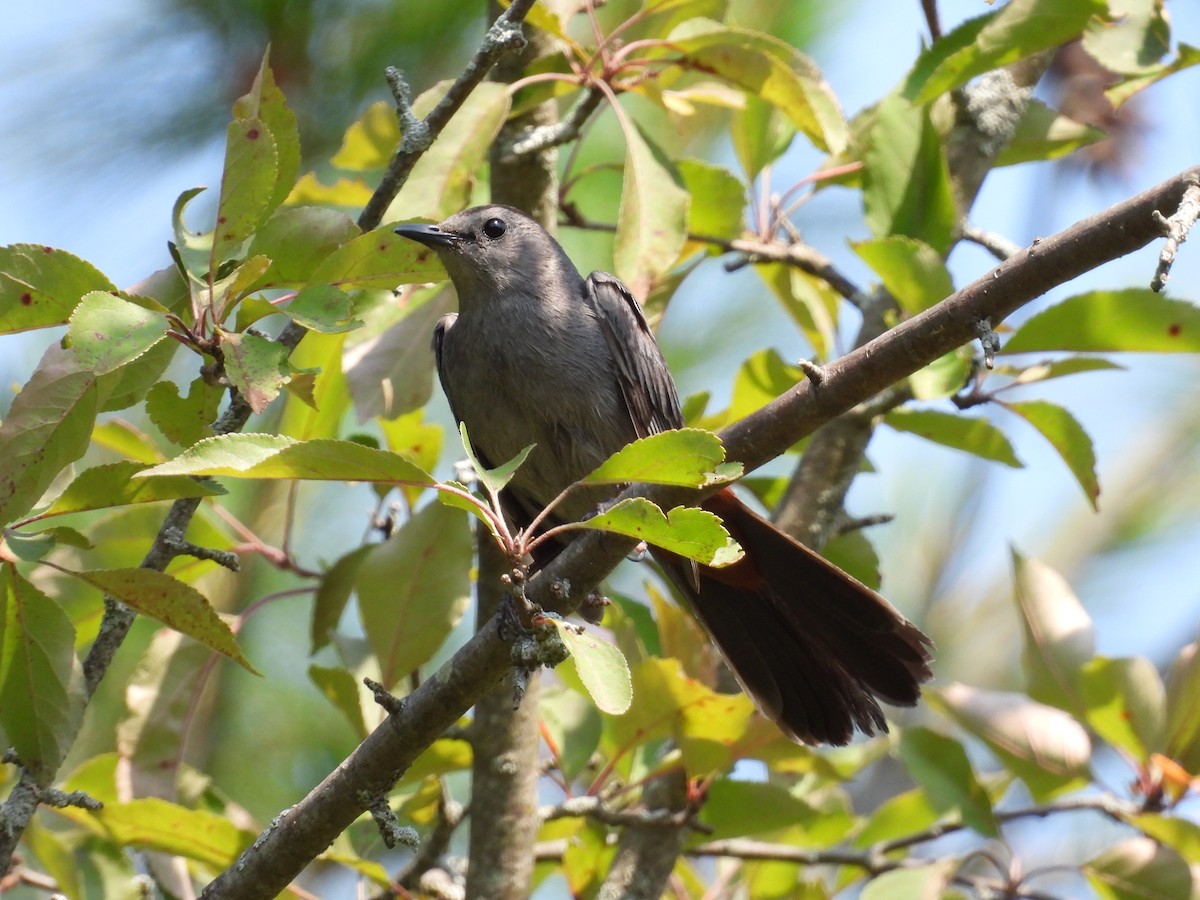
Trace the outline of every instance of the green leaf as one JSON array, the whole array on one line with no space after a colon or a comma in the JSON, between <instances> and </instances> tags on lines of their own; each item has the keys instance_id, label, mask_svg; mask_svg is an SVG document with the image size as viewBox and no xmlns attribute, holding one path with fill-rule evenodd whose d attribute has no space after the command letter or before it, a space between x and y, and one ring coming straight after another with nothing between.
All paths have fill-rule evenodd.
<instances>
[{"instance_id":1,"label":"green leaf","mask_svg":"<svg viewBox=\"0 0 1200 900\"><path fill-rule=\"evenodd\" d=\"M1165 714L1165 691L1156 669L1148 660L1140 657L1115 659L1095 658L1082 668L1080 683L1086 707L1087 722L1100 737L1139 761L1146 762L1162 744Z\"/></svg>"},{"instance_id":2,"label":"green leaf","mask_svg":"<svg viewBox=\"0 0 1200 900\"><path fill-rule=\"evenodd\" d=\"M103 809L90 814L104 829L109 840L118 845L157 851L197 861L218 872L230 867L255 838L252 832L240 829L227 818L205 810L189 809L158 798L145 798L119 802L107 802Z\"/></svg>"},{"instance_id":3,"label":"green leaf","mask_svg":"<svg viewBox=\"0 0 1200 900\"><path fill-rule=\"evenodd\" d=\"M396 320L377 334L356 334L347 347L342 362L342 368L360 421L378 417L391 418L411 412L424 406L432 395L435 361L429 339L439 318L454 308L454 294L447 286L407 294L395 310Z\"/></svg>"},{"instance_id":4,"label":"green leaf","mask_svg":"<svg viewBox=\"0 0 1200 900\"><path fill-rule=\"evenodd\" d=\"M953 684L938 690L928 690L925 695L929 703L949 716L962 727L982 740L1008 770L1023 780L1035 799L1041 802L1089 783L1091 744L1084 728L1065 712L1032 701L1023 695L978 689L959 684Z\"/></svg>"},{"instance_id":5,"label":"green leaf","mask_svg":"<svg viewBox=\"0 0 1200 900\"><path fill-rule=\"evenodd\" d=\"M677 169L691 198L688 210L688 231L693 234L726 239L736 239L743 232L743 215L747 200L745 186L729 171L723 167L698 159L685 159L678 162Z\"/></svg>"},{"instance_id":6,"label":"green leaf","mask_svg":"<svg viewBox=\"0 0 1200 900\"><path fill-rule=\"evenodd\" d=\"M690 196L683 186L678 172L658 147L648 140L625 114L619 117L626 142L626 155L621 196L613 248L613 258L616 274L639 295L644 294L651 281L664 273L676 262L685 240Z\"/></svg>"},{"instance_id":7,"label":"green leaf","mask_svg":"<svg viewBox=\"0 0 1200 900\"><path fill-rule=\"evenodd\" d=\"M381 419L377 421L389 450L410 459L426 471L432 470L440 460L444 431L441 425L424 421L424 409L416 409L410 413L393 419ZM422 488L413 486L403 486L403 491L413 505Z\"/></svg>"},{"instance_id":8,"label":"green leaf","mask_svg":"<svg viewBox=\"0 0 1200 900\"><path fill-rule=\"evenodd\" d=\"M428 248L394 234L390 224L347 241L331 253L317 267L310 277L313 282L334 285L344 289L375 289L390 290L401 284L430 282L445 279L445 273L434 252Z\"/></svg>"},{"instance_id":9,"label":"green leaf","mask_svg":"<svg viewBox=\"0 0 1200 900\"><path fill-rule=\"evenodd\" d=\"M1131 288L1119 290L1099 290L1073 296L1032 316L1006 341L1001 350L1003 354L1046 350L1096 352L1118 351L1135 352L1200 352L1200 308L1186 301L1168 298L1149 289Z\"/></svg>"},{"instance_id":10,"label":"green leaf","mask_svg":"<svg viewBox=\"0 0 1200 900\"><path fill-rule=\"evenodd\" d=\"M1091 619L1064 578L1057 572L1039 561L1022 557L1013 550L1014 598L1020 610L1024 636L1022 662L1027 694L1034 700L1080 715L1084 712L1080 691L1079 672L1095 655L1095 637Z\"/></svg>"},{"instance_id":11,"label":"green leaf","mask_svg":"<svg viewBox=\"0 0 1200 900\"><path fill-rule=\"evenodd\" d=\"M1075 356L1037 363L1024 367L1005 365L996 365L995 373L1011 375L1014 384L1028 384L1091 371L1119 370L1123 371L1124 367L1103 358L1096 357Z\"/></svg>"},{"instance_id":12,"label":"green leaf","mask_svg":"<svg viewBox=\"0 0 1200 900\"><path fill-rule=\"evenodd\" d=\"M15 521L35 504L63 468L81 457L86 450L101 400L94 374L80 366L73 354L53 345L47 351L29 381L14 398L7 417L0 426L0 459L4 459L4 470L0 475L0 525Z\"/></svg>"},{"instance_id":13,"label":"green leaf","mask_svg":"<svg viewBox=\"0 0 1200 900\"><path fill-rule=\"evenodd\" d=\"M780 263L758 263L753 268L764 281L811 345L817 360L829 358L837 339L837 321L842 298L825 280L801 271L797 267Z\"/></svg>"},{"instance_id":14,"label":"green leaf","mask_svg":"<svg viewBox=\"0 0 1200 900\"><path fill-rule=\"evenodd\" d=\"M742 549L733 541L717 516L707 511L690 507L675 507L665 516L660 508L645 498L628 498L583 522L576 523L570 527L607 531L644 541L709 566L718 567L729 565L743 557Z\"/></svg>"},{"instance_id":15,"label":"green leaf","mask_svg":"<svg viewBox=\"0 0 1200 900\"><path fill-rule=\"evenodd\" d=\"M477 480L492 493L498 493L504 489L536 445L528 445L512 459L492 469L488 469L477 456L470 441L465 422L459 422L460 440L474 469ZM451 497L446 497L447 505L456 505Z\"/></svg>"},{"instance_id":16,"label":"green leaf","mask_svg":"<svg viewBox=\"0 0 1200 900\"><path fill-rule=\"evenodd\" d=\"M618 484L638 482L699 487L736 480L741 474L741 466L726 467L722 465L725 457L724 447L717 435L701 429L686 428L658 433L632 442L614 454L579 483L586 484Z\"/></svg>"},{"instance_id":17,"label":"green leaf","mask_svg":"<svg viewBox=\"0 0 1200 900\"><path fill-rule=\"evenodd\" d=\"M796 126L778 107L752 94L746 94L744 109L734 111L731 119L730 132L735 152L749 182L753 182L766 166L774 162L786 152L796 133Z\"/></svg>"},{"instance_id":18,"label":"green leaf","mask_svg":"<svg viewBox=\"0 0 1200 900\"><path fill-rule=\"evenodd\" d=\"M812 825L821 815L814 807L778 784L722 778L713 781L707 790L703 809L702 822L713 831L705 833L708 840L722 840L779 831L790 827Z\"/></svg>"},{"instance_id":19,"label":"green leaf","mask_svg":"<svg viewBox=\"0 0 1200 900\"><path fill-rule=\"evenodd\" d=\"M346 718L360 741L366 737L369 732L364 718L360 697L359 681L354 674L344 668L326 667L311 664L308 670L309 678L332 705Z\"/></svg>"},{"instance_id":20,"label":"green leaf","mask_svg":"<svg viewBox=\"0 0 1200 900\"><path fill-rule=\"evenodd\" d=\"M145 407L147 415L169 441L181 447L188 447L205 438L212 436L211 424L215 421L223 395L221 388L198 377L191 383L186 398L180 395L178 386L174 382L166 381L157 383L147 394Z\"/></svg>"},{"instance_id":21,"label":"green leaf","mask_svg":"<svg viewBox=\"0 0 1200 900\"><path fill-rule=\"evenodd\" d=\"M267 125L257 117L247 117L228 123L226 152L209 268L215 269L218 262L237 256L242 244L271 212L278 174L278 156L274 139Z\"/></svg>"},{"instance_id":22,"label":"green leaf","mask_svg":"<svg viewBox=\"0 0 1200 900\"><path fill-rule=\"evenodd\" d=\"M908 377L909 385L915 399L927 401L944 399L960 392L966 383L971 369L972 352L970 348L965 346L945 354Z\"/></svg>"},{"instance_id":23,"label":"green leaf","mask_svg":"<svg viewBox=\"0 0 1200 900\"><path fill-rule=\"evenodd\" d=\"M1015 468L1024 466L1017 457L1010 442L1000 430L983 418L936 411L901 408L889 412L884 418L885 423L897 431L915 434L931 441Z\"/></svg>"},{"instance_id":24,"label":"green leaf","mask_svg":"<svg viewBox=\"0 0 1200 900\"><path fill-rule=\"evenodd\" d=\"M354 317L354 309L350 297L333 285L315 284L303 288L282 310L288 317L311 330L323 333L340 333L360 327L363 323Z\"/></svg>"},{"instance_id":25,"label":"green leaf","mask_svg":"<svg viewBox=\"0 0 1200 900\"><path fill-rule=\"evenodd\" d=\"M360 563L374 550L374 545L363 545L342 556L322 574L314 599L311 627L311 655L330 643L332 634L338 625L351 594Z\"/></svg>"},{"instance_id":26,"label":"green leaf","mask_svg":"<svg viewBox=\"0 0 1200 900\"><path fill-rule=\"evenodd\" d=\"M461 515L439 504L429 504L362 560L354 580L363 629L380 666L382 683L389 689L430 659L463 616L470 594L469 570L473 549L472 532Z\"/></svg>"},{"instance_id":27,"label":"green leaf","mask_svg":"<svg viewBox=\"0 0 1200 900\"><path fill-rule=\"evenodd\" d=\"M1192 773L1200 771L1200 655L1197 651L1198 643L1192 642L1184 647L1172 664L1167 681L1166 706L1166 723L1164 729L1164 753Z\"/></svg>"},{"instance_id":28,"label":"green leaf","mask_svg":"<svg viewBox=\"0 0 1200 900\"><path fill-rule=\"evenodd\" d=\"M919 240L897 234L871 240L852 242L851 246L882 280L884 286L906 313L916 314L934 305L954 292L952 279L943 259L933 248Z\"/></svg>"},{"instance_id":29,"label":"green leaf","mask_svg":"<svg viewBox=\"0 0 1200 900\"><path fill-rule=\"evenodd\" d=\"M83 296L71 316L68 332L72 349L82 365L99 375L112 371L138 358L166 336L168 324L164 316L165 310L146 308L105 291L94 291Z\"/></svg>"},{"instance_id":30,"label":"green leaf","mask_svg":"<svg viewBox=\"0 0 1200 900\"><path fill-rule=\"evenodd\" d=\"M11 563L0 564L0 721L7 745L12 745L26 770L51 776L55 773L75 738L86 700L81 667L74 651L75 631L63 610L52 600L23 578Z\"/></svg>"},{"instance_id":31,"label":"green leaf","mask_svg":"<svg viewBox=\"0 0 1200 900\"><path fill-rule=\"evenodd\" d=\"M1060 114L1039 101L1031 99L1027 103L1025 111L1011 139L1000 152L995 163L996 167L1013 165L1026 162L1058 159L1104 138L1105 131L1081 123Z\"/></svg>"},{"instance_id":32,"label":"green leaf","mask_svg":"<svg viewBox=\"0 0 1200 900\"><path fill-rule=\"evenodd\" d=\"M669 736L674 739L679 748L683 764L688 771L700 773L727 770L733 763L733 746L746 732L754 716L753 703L743 694L719 694L687 675L676 659L650 659L643 661L632 670L633 694L637 701L625 714L606 721L606 733L601 747L616 753Z\"/></svg>"},{"instance_id":33,"label":"green leaf","mask_svg":"<svg viewBox=\"0 0 1200 900\"><path fill-rule=\"evenodd\" d=\"M1096 471L1096 461L1091 438L1079 423L1066 409L1045 401L1024 401L1020 402L1004 402L1003 406L1026 420L1044 436L1059 454L1077 480L1093 509L1097 511L1100 488Z\"/></svg>"},{"instance_id":34,"label":"green leaf","mask_svg":"<svg viewBox=\"0 0 1200 900\"><path fill-rule=\"evenodd\" d=\"M991 14L967 21L937 41L918 58L902 89L903 95L915 104L926 104L945 92L964 84L976 76L1064 43L1081 34L1093 16L1105 19L1108 13L1107 0L1012 0Z\"/></svg>"},{"instance_id":35,"label":"green leaf","mask_svg":"<svg viewBox=\"0 0 1200 900\"><path fill-rule=\"evenodd\" d=\"M116 746L122 761L122 780L127 778L133 791L144 794L160 790L174 793L184 778L179 754L200 714L197 705L197 693L204 681L204 670L213 657L208 648L170 629L158 627L125 685L124 693L126 713L117 727Z\"/></svg>"},{"instance_id":36,"label":"green leaf","mask_svg":"<svg viewBox=\"0 0 1200 900\"><path fill-rule=\"evenodd\" d=\"M275 152L275 184L267 209L273 210L283 203L291 191L299 171L301 160L301 151L296 116L287 106L286 99L274 80L273 73L268 64L268 58L266 53L250 91L234 102L233 115L239 119L256 118L265 124L271 135Z\"/></svg>"},{"instance_id":37,"label":"green leaf","mask_svg":"<svg viewBox=\"0 0 1200 900\"><path fill-rule=\"evenodd\" d=\"M0 333L12 333L66 323L81 296L91 291L115 291L115 286L97 269L89 263L67 252L42 245L28 244L16 244L0 247Z\"/></svg>"},{"instance_id":38,"label":"green leaf","mask_svg":"<svg viewBox=\"0 0 1200 900\"><path fill-rule=\"evenodd\" d=\"M621 715L629 709L632 701L632 682L628 664L620 650L613 644L598 638L594 632L584 627L553 617L545 617L545 621L556 628L571 654L567 664L574 666L580 680L599 709L611 715Z\"/></svg>"},{"instance_id":39,"label":"green leaf","mask_svg":"<svg viewBox=\"0 0 1200 900\"><path fill-rule=\"evenodd\" d=\"M544 684L540 693L538 707L541 729L559 761L563 775L572 780L579 776L587 767L601 737L602 721L594 702L575 690L560 684Z\"/></svg>"},{"instance_id":40,"label":"green leaf","mask_svg":"<svg viewBox=\"0 0 1200 900\"><path fill-rule=\"evenodd\" d=\"M863 829L854 836L854 846L865 849L876 843L892 840L922 831L935 823L941 815L931 802L929 794L924 788L916 788L892 796L882 802L870 815Z\"/></svg>"},{"instance_id":41,"label":"green leaf","mask_svg":"<svg viewBox=\"0 0 1200 900\"><path fill-rule=\"evenodd\" d=\"M62 571L96 588L138 611L190 637L239 664L253 674L259 674L242 652L230 628L198 590L165 573L145 568L80 571Z\"/></svg>"},{"instance_id":42,"label":"green leaf","mask_svg":"<svg viewBox=\"0 0 1200 900\"><path fill-rule=\"evenodd\" d=\"M331 160L332 165L340 169L351 171L370 171L384 169L389 164L402 137L394 104L383 101L377 101L369 106L359 118L351 124L343 136L342 145Z\"/></svg>"},{"instance_id":43,"label":"green leaf","mask_svg":"<svg viewBox=\"0 0 1200 900\"><path fill-rule=\"evenodd\" d=\"M203 440L174 459L140 473L138 477L169 475L210 475L252 478L379 482L387 483L410 482L434 484L433 478L406 458L383 450L374 449L352 441L321 439L301 442L281 435L257 434L230 434Z\"/></svg>"},{"instance_id":44,"label":"green leaf","mask_svg":"<svg viewBox=\"0 0 1200 900\"><path fill-rule=\"evenodd\" d=\"M1094 59L1111 72L1126 75L1142 74L1156 69L1160 61L1170 50L1170 23L1160 0L1124 0L1111 6L1112 21L1096 18L1089 22L1082 39L1082 47Z\"/></svg>"},{"instance_id":45,"label":"green leaf","mask_svg":"<svg viewBox=\"0 0 1200 900\"><path fill-rule=\"evenodd\" d=\"M846 144L848 130L835 97L812 60L783 40L757 31L726 26L696 18L685 22L670 35L668 44L672 55L682 52L684 64L724 80L754 97L760 98L784 112L796 127L819 149L835 153L840 152Z\"/></svg>"},{"instance_id":46,"label":"green leaf","mask_svg":"<svg viewBox=\"0 0 1200 900\"><path fill-rule=\"evenodd\" d=\"M876 237L902 235L922 241L940 256L947 252L953 239L957 215L941 138L931 121L928 108L914 105L899 96L891 95L879 103L868 134L862 175L864 212L868 226Z\"/></svg>"},{"instance_id":47,"label":"green leaf","mask_svg":"<svg viewBox=\"0 0 1200 900\"><path fill-rule=\"evenodd\" d=\"M407 220L424 217L438 222L469 205L479 172L487 163L487 154L508 114L510 105L507 85L486 80L475 88L434 142L418 161L385 215L384 221ZM421 94L413 103L413 113L419 117L427 115L445 95L452 82L443 81ZM393 141L385 152L389 154L388 163L397 143Z\"/></svg>"},{"instance_id":48,"label":"green leaf","mask_svg":"<svg viewBox=\"0 0 1200 900\"><path fill-rule=\"evenodd\" d=\"M242 333L221 331L226 374L255 413L262 413L279 392L289 376L288 349L277 342L253 333Z\"/></svg>"},{"instance_id":49,"label":"green leaf","mask_svg":"<svg viewBox=\"0 0 1200 900\"><path fill-rule=\"evenodd\" d=\"M951 898L956 895L946 892L955 871L961 863L957 859L949 858L931 863L906 867L886 872L869 880L862 890L861 900L907 900L933 898Z\"/></svg>"},{"instance_id":50,"label":"green leaf","mask_svg":"<svg viewBox=\"0 0 1200 900\"><path fill-rule=\"evenodd\" d=\"M105 396L100 412L109 412L126 409L142 402L170 365L181 346L174 340L160 341L136 359L99 378L98 383L101 393Z\"/></svg>"},{"instance_id":51,"label":"green leaf","mask_svg":"<svg viewBox=\"0 0 1200 900\"><path fill-rule=\"evenodd\" d=\"M204 497L225 494L224 489L214 483L198 481L192 477L178 476L150 479L133 479L134 475L147 469L147 465L132 460L92 467L81 472L54 502L38 518L43 518L90 510L190 497Z\"/></svg>"},{"instance_id":52,"label":"green leaf","mask_svg":"<svg viewBox=\"0 0 1200 900\"><path fill-rule=\"evenodd\" d=\"M360 231L350 216L343 212L322 207L300 206L279 209L256 231L247 252L249 256L261 255L272 261L262 278L261 287L303 287L309 284L318 266L337 249L360 235Z\"/></svg>"},{"instance_id":53,"label":"green leaf","mask_svg":"<svg viewBox=\"0 0 1200 900\"><path fill-rule=\"evenodd\" d=\"M1128 818L1127 821L1148 837L1174 850L1190 864L1200 863L1200 825L1183 818L1153 813L1143 813Z\"/></svg>"},{"instance_id":54,"label":"green leaf","mask_svg":"<svg viewBox=\"0 0 1200 900\"><path fill-rule=\"evenodd\" d=\"M743 362L734 380L729 408L721 413L703 417L697 424L701 427L713 431L719 430L732 422L737 421L769 403L791 388L804 377L800 369L785 362L774 347L755 352Z\"/></svg>"},{"instance_id":55,"label":"green leaf","mask_svg":"<svg viewBox=\"0 0 1200 900\"><path fill-rule=\"evenodd\" d=\"M899 755L911 777L923 787L933 807L942 813L958 811L966 824L984 836L997 837L999 833L990 798L978 780L963 747L959 742L924 727L906 729L902 734L899 746Z\"/></svg>"},{"instance_id":56,"label":"green leaf","mask_svg":"<svg viewBox=\"0 0 1200 900\"><path fill-rule=\"evenodd\" d=\"M1128 77L1105 91L1105 95L1115 107L1119 107L1134 95L1161 80L1200 63L1200 48L1180 42L1177 49L1177 57L1172 61L1150 68L1141 74Z\"/></svg>"},{"instance_id":57,"label":"green leaf","mask_svg":"<svg viewBox=\"0 0 1200 900\"><path fill-rule=\"evenodd\" d=\"M1195 897L1196 883L1188 864L1177 852L1148 838L1138 837L1125 839L1084 864L1080 869L1101 900L1166 900Z\"/></svg>"},{"instance_id":58,"label":"green leaf","mask_svg":"<svg viewBox=\"0 0 1200 900\"><path fill-rule=\"evenodd\" d=\"M172 221L174 240L170 247L173 257L185 278L195 284L203 283L205 274L209 271L212 254L214 233L195 230L188 227L184 218L184 211L191 200L207 189L203 187L198 187L187 190L180 194L173 206Z\"/></svg>"}]
</instances>

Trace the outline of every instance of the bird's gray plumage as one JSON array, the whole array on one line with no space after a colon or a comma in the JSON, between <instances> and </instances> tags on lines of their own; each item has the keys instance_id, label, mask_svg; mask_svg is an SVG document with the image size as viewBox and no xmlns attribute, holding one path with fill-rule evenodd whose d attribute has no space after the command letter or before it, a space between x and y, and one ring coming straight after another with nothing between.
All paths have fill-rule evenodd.
<instances>
[{"instance_id":1,"label":"bird's gray plumage","mask_svg":"<svg viewBox=\"0 0 1200 900\"><path fill-rule=\"evenodd\" d=\"M616 277L597 271L584 280L556 241L532 219L510 207L494 205L465 210L436 225L401 225L396 232L435 249L459 293L459 313L441 318L432 337L439 376L456 420L466 423L475 451L489 467L505 463L530 444L537 445L503 492L507 509L525 523L564 490L633 439L684 425L676 390L659 348L634 297ZM877 698L900 704L914 704L929 672L928 639L879 596L760 518L727 490L708 499L703 506L719 515L747 553L737 564L720 570L696 565L659 549L653 552L723 652L742 685L767 715L796 740L846 743L856 727L868 732L886 727ZM599 490L572 492L555 513L562 520L586 517L606 495Z\"/></svg>"}]
</instances>

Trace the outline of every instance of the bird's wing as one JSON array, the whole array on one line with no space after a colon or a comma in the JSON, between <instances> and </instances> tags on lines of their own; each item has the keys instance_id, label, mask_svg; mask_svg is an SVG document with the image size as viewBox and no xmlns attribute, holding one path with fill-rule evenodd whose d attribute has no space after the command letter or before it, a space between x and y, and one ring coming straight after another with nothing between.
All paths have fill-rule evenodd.
<instances>
[{"instance_id":1,"label":"bird's wing","mask_svg":"<svg viewBox=\"0 0 1200 900\"><path fill-rule=\"evenodd\" d=\"M616 366L618 383L637 434L641 437L684 426L675 385L659 347L636 300L625 285L613 275L598 271L592 273L585 282L585 295L602 327Z\"/></svg>"},{"instance_id":2,"label":"bird's wing","mask_svg":"<svg viewBox=\"0 0 1200 900\"><path fill-rule=\"evenodd\" d=\"M440 317L435 325L432 336L431 345L435 358L436 369L445 395L449 404L456 424L462 421L459 411L455 409L444 366L443 347L446 335L454 325L458 317L458 313L447 313Z\"/></svg>"}]
</instances>

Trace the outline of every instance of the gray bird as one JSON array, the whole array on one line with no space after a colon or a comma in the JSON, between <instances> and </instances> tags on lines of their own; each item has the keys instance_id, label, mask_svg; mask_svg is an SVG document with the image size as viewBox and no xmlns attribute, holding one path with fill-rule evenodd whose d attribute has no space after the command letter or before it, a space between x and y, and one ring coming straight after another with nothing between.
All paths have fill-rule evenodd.
<instances>
[{"instance_id":1,"label":"gray bird","mask_svg":"<svg viewBox=\"0 0 1200 900\"><path fill-rule=\"evenodd\" d=\"M457 290L460 312L442 317L432 338L440 380L455 418L465 423L477 454L489 467L510 460L531 443L536 445L505 491L506 513L525 524L563 490L634 439L684 425L674 382L635 297L615 276L597 271L584 280L556 241L537 222L513 207L490 205L465 210L436 225L404 224L394 231L435 250ZM929 640L879 595L768 523L726 489L705 501L703 507L717 514L746 553L737 564L719 569L699 566L656 548L650 549L717 645L739 681L761 710L795 741L845 744L857 728L868 734L887 728L878 700L909 707L918 701L921 683L930 677ZM604 495L574 492L556 511L559 522L579 519L594 511Z\"/></svg>"}]
</instances>

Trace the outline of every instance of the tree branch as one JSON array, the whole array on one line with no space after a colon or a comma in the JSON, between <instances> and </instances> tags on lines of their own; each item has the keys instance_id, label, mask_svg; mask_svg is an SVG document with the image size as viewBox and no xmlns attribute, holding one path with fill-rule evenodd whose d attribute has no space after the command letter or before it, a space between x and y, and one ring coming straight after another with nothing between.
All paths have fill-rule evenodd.
<instances>
[{"instance_id":1,"label":"tree branch","mask_svg":"<svg viewBox=\"0 0 1200 900\"><path fill-rule=\"evenodd\" d=\"M996 323L1052 288L1102 264L1132 252L1162 237L1153 212L1174 213L1189 185L1200 177L1198 166L1032 246L932 308L904 322L886 334L826 366L819 389L806 381L722 433L729 457L753 471L826 422L975 337L975 324L986 317ZM303 800L281 813L236 863L204 889L204 898L271 898L284 889L291 880L364 810L362 798L389 789L415 758L464 713L507 672L509 643L501 638L494 618L407 698L403 708L379 726L358 748ZM527 585L529 598L546 608L569 613L630 550L632 541L593 531L576 539ZM622 495L644 495L665 501L697 500L696 492L671 491L634 485Z\"/></svg>"},{"instance_id":2,"label":"tree branch","mask_svg":"<svg viewBox=\"0 0 1200 900\"><path fill-rule=\"evenodd\" d=\"M410 128L405 130L403 140L376 190L359 216L358 225L364 233L377 227L417 162L444 127L499 59L509 51L523 47L525 42L521 24L536 0L513 0L508 9L495 19L472 59L435 108L422 120L417 123L408 108L400 72L388 76L393 83L402 124L407 119Z\"/></svg>"}]
</instances>

